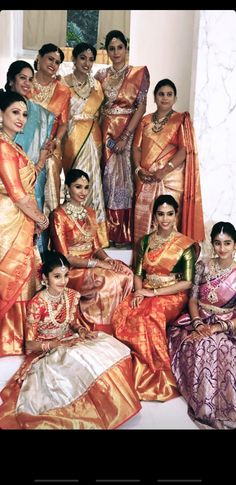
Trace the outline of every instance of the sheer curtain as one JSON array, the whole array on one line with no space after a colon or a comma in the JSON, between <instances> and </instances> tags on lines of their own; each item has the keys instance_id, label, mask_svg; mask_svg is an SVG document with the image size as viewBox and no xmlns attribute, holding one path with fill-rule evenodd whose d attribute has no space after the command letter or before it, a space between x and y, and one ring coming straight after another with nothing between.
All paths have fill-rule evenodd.
<instances>
[{"instance_id":1,"label":"sheer curtain","mask_svg":"<svg viewBox=\"0 0 236 485\"><path fill-rule=\"evenodd\" d=\"M52 43L58 46L66 46L67 13L67 10L24 10L23 31L23 48L31 50L39 50L42 45L46 43Z\"/></svg>"},{"instance_id":2,"label":"sheer curtain","mask_svg":"<svg viewBox=\"0 0 236 485\"><path fill-rule=\"evenodd\" d=\"M130 10L99 10L98 34L98 39L97 46L99 50L100 43L104 44L106 35L110 30L119 30L123 32L125 36L129 38L130 34Z\"/></svg>"}]
</instances>

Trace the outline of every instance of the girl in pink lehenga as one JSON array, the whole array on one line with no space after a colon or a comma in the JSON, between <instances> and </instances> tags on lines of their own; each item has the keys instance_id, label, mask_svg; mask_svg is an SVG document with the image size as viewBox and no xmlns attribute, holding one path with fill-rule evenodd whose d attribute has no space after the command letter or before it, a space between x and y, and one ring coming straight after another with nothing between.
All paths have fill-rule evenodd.
<instances>
[{"instance_id":1,"label":"girl in pink lehenga","mask_svg":"<svg viewBox=\"0 0 236 485\"><path fill-rule=\"evenodd\" d=\"M236 428L236 387L235 382L236 366L236 263L233 258L234 251L236 247L236 230L230 222L218 222L213 227L211 233L211 241L217 257L207 262L199 261L196 265L195 281L191 291L191 296L189 302L189 311L190 315L186 314L179 318L170 329L169 336L169 347L172 363L172 370L175 376L180 391L188 403L188 410L190 417L196 421L200 428L217 428L221 429Z\"/></svg>"}]
</instances>

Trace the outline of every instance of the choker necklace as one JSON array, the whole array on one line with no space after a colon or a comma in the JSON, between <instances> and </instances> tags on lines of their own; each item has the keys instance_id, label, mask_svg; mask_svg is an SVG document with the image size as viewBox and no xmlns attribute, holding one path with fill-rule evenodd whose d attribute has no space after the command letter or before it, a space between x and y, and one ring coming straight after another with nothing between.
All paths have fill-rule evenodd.
<instances>
[{"instance_id":1,"label":"choker necklace","mask_svg":"<svg viewBox=\"0 0 236 485\"><path fill-rule=\"evenodd\" d=\"M69 202L67 202L65 206L65 209L67 213L73 220L78 220L76 219L83 220L87 217L87 211L82 205L80 206L76 206L72 204Z\"/></svg>"},{"instance_id":2,"label":"choker necklace","mask_svg":"<svg viewBox=\"0 0 236 485\"><path fill-rule=\"evenodd\" d=\"M95 81L94 77L93 77L90 72L87 76L87 79L83 82L79 81L74 73L72 73L72 85L73 89L78 96L84 100L86 100L89 96L91 92L91 91L95 86Z\"/></svg>"},{"instance_id":3,"label":"choker necklace","mask_svg":"<svg viewBox=\"0 0 236 485\"><path fill-rule=\"evenodd\" d=\"M117 78L121 76L119 75L122 75L128 67L128 66L126 63L123 67L118 70L115 70L113 66L110 67L110 69L114 78Z\"/></svg>"},{"instance_id":4,"label":"choker necklace","mask_svg":"<svg viewBox=\"0 0 236 485\"><path fill-rule=\"evenodd\" d=\"M152 131L155 133L160 132L163 128L164 126L168 121L170 117L174 111L171 109L166 115L166 116L158 120L157 115L158 117L158 111L155 112L152 116L152 121L154 124L153 128L152 126Z\"/></svg>"},{"instance_id":5,"label":"choker necklace","mask_svg":"<svg viewBox=\"0 0 236 485\"><path fill-rule=\"evenodd\" d=\"M158 233L154 233L154 234L150 236L149 244L148 245L149 249L158 249L165 244L171 240L176 233L176 231L172 231L166 238L164 238L160 235Z\"/></svg>"},{"instance_id":6,"label":"choker necklace","mask_svg":"<svg viewBox=\"0 0 236 485\"><path fill-rule=\"evenodd\" d=\"M64 290L58 295L53 295L47 290L49 289L45 289L45 293L47 298L47 302L49 300L56 303L56 302L60 302L62 298L64 291Z\"/></svg>"}]
</instances>

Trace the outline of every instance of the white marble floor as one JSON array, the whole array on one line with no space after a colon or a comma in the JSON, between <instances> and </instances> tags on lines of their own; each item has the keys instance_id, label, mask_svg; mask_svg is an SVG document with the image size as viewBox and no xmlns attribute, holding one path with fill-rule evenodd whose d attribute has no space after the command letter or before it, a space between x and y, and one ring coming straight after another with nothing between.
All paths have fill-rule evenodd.
<instances>
[{"instance_id":1,"label":"white marble floor","mask_svg":"<svg viewBox=\"0 0 236 485\"><path fill-rule=\"evenodd\" d=\"M124 430L139 429L170 429L174 430L187 429L198 429L189 417L187 413L187 405L182 397L179 397L164 403L156 402L142 402L142 410L118 429ZM0 389L2 389L12 375L16 372L23 360L23 357L14 356L0 357Z\"/></svg>"}]
</instances>

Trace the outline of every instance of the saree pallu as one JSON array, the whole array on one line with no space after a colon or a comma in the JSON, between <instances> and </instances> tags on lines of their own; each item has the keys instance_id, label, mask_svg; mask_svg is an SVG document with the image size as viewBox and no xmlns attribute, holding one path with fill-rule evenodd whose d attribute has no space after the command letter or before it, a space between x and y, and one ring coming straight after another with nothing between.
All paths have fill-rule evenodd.
<instances>
[{"instance_id":1,"label":"saree pallu","mask_svg":"<svg viewBox=\"0 0 236 485\"><path fill-rule=\"evenodd\" d=\"M188 403L188 413L200 428L207 429L219 429L236 428L236 388L235 384L236 366L236 336L228 333L220 332L193 342L186 340L193 328L192 328L190 316L186 314L175 322L169 329L169 348L171 359L172 370L178 384L178 389ZM218 318L226 321L236 317L235 307L236 303L236 268L224 279L218 277L210 281L219 300L212 305L206 297L211 290L205 280L201 282L199 288L199 313L204 322L210 325L216 323Z\"/></svg>"},{"instance_id":2,"label":"saree pallu","mask_svg":"<svg viewBox=\"0 0 236 485\"><path fill-rule=\"evenodd\" d=\"M70 348L65 344L47 354L30 354L20 368L0 394L3 402L0 408L0 429L115 429L137 413L141 408L138 398L133 385L130 351L127 347L114 338L100 331L96 340L86 340L72 344L73 336L70 341Z\"/></svg>"},{"instance_id":3,"label":"saree pallu","mask_svg":"<svg viewBox=\"0 0 236 485\"><path fill-rule=\"evenodd\" d=\"M100 165L102 142L101 132L97 117L104 96L99 82L95 79L95 88L91 90L89 97L85 101L74 92L73 87L72 75L68 75L65 79L70 87L71 93L70 113L68 133L64 144L63 167L65 174L71 169L79 169L84 171L88 174L90 179L88 195L86 201L86 205L92 206L96 213L96 217L98 226L98 236L102 247L107 247L109 244L107 232L106 220L101 175L101 170Z\"/></svg>"},{"instance_id":4,"label":"saree pallu","mask_svg":"<svg viewBox=\"0 0 236 485\"><path fill-rule=\"evenodd\" d=\"M105 104L102 111L103 154L103 188L109 233L109 239L117 243L130 243L133 239L133 199L134 193L131 162L131 150L133 135L127 140L125 148L122 153L117 154L109 147L111 142L118 139L128 124L138 106L146 99L146 95L149 87L149 74L146 67L133 67L129 66L128 71L119 90L115 100L111 97L106 99L106 89L105 84L109 84L109 68L107 69L105 78L99 78L103 87L105 95Z\"/></svg>"},{"instance_id":5,"label":"saree pallu","mask_svg":"<svg viewBox=\"0 0 236 485\"><path fill-rule=\"evenodd\" d=\"M40 156L40 151L45 145L46 141L50 139L51 134L55 117L54 114L36 103L29 100L27 102L27 112L28 110L27 122L24 128L24 132L17 134L14 141L20 145L27 154L30 159L35 165L38 163ZM35 193L35 197L39 208L43 213L45 199L44 192L46 181L46 166L40 172L37 178L34 189ZM37 238L37 244L40 254L47 250L48 240L47 231L43 231Z\"/></svg>"},{"instance_id":6,"label":"saree pallu","mask_svg":"<svg viewBox=\"0 0 236 485\"><path fill-rule=\"evenodd\" d=\"M23 353L23 329L26 303L33 295L36 289L36 282L35 278L36 268L36 263L35 256L39 256L33 245L34 221L25 215L13 202L9 196L4 184L0 180L0 209L1 213L0 220L1 233L0 256L0 278L1 282L0 289L0 355L15 355ZM19 169L20 178L22 186L25 192L33 197L35 178L35 170L33 164L29 163L20 156L27 165ZM9 155L8 177L11 171L10 154ZM18 188L14 186L13 190L15 196Z\"/></svg>"},{"instance_id":7,"label":"saree pallu","mask_svg":"<svg viewBox=\"0 0 236 485\"><path fill-rule=\"evenodd\" d=\"M165 176L162 181L150 184L145 184L138 177L136 189L136 196L134 226L134 239L136 244L143 235L149 233L151 229L153 206L156 198L162 194L170 194L175 198L179 205L179 209L177 219L178 230L197 241L204 241L204 228L201 195L198 158L194 133L192 123L188 112L178 113L174 112L170 117L167 123L160 132L154 133L152 129L154 125L152 121L152 114L146 115L140 123L136 131L134 142L134 146L139 147L142 152L142 159L139 166L151 173L166 166L180 148L184 147L186 150L186 160L174 170Z\"/></svg>"},{"instance_id":8,"label":"saree pallu","mask_svg":"<svg viewBox=\"0 0 236 485\"><path fill-rule=\"evenodd\" d=\"M31 93L31 99L45 108L49 111L54 114L55 117L51 134L51 138L55 137L59 126L68 122L70 97L71 95L69 88L57 80L53 80L54 87L51 98L41 102L37 96L39 94L36 88L34 86ZM44 192L45 195L44 212L48 216L50 212L60 204L60 185L61 187L60 175L62 168L62 161L54 157L49 157L46 163L46 180Z\"/></svg>"},{"instance_id":9,"label":"saree pallu","mask_svg":"<svg viewBox=\"0 0 236 485\"><path fill-rule=\"evenodd\" d=\"M173 398L179 395L174 377L171 370L171 366L168 351L168 344L166 334L166 327L169 322L174 321L186 305L188 297L186 292L180 292L176 294L161 296L145 297L138 307L134 308L130 306L132 295L129 295L118 307L113 314L112 321L115 336L126 344L131 348L133 356L135 388L141 400L152 400L165 401ZM188 238L178 236L163 249L156 250L152 250L148 253L150 258L159 259L158 263L154 266L144 259L145 270L147 275L152 274L168 275L172 270L182 255L184 250L194 243ZM160 257L163 252L163 258Z\"/></svg>"},{"instance_id":10,"label":"saree pallu","mask_svg":"<svg viewBox=\"0 0 236 485\"><path fill-rule=\"evenodd\" d=\"M80 292L81 298L79 303L80 317L84 324L92 330L102 330L108 333L112 333L111 318L115 309L122 300L132 291L133 285L133 273L130 269L127 274L101 268L97 267L93 268L77 268L73 267L70 271L68 287L76 290ZM88 261L100 247L100 243L96 231L96 220L95 213L90 207L86 207L89 216L88 227L94 228L90 236L82 234L75 222L71 220L62 207L54 210L51 216L51 237L55 249L61 252L66 256L75 256Z\"/></svg>"}]
</instances>

